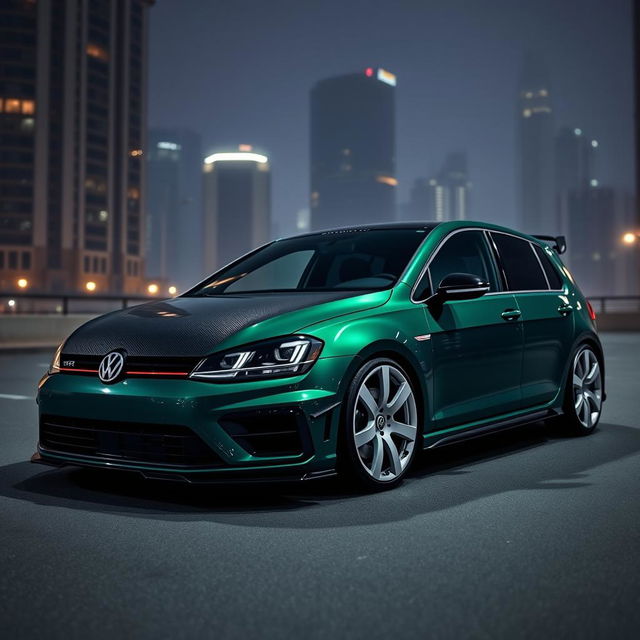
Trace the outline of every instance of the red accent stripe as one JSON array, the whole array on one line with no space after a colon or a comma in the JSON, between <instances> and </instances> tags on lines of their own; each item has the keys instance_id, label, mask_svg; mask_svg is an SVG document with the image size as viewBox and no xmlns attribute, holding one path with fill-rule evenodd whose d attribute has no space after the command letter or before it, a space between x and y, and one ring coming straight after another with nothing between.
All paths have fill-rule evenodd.
<instances>
[{"instance_id":1,"label":"red accent stripe","mask_svg":"<svg viewBox=\"0 0 640 640\"><path fill-rule=\"evenodd\" d=\"M148 371L127 371L126 374L129 375L160 375L181 376L188 376L190 372L170 372Z\"/></svg>"},{"instance_id":2,"label":"red accent stripe","mask_svg":"<svg viewBox=\"0 0 640 640\"><path fill-rule=\"evenodd\" d=\"M73 368L65 367L59 367L60 371L82 372L87 373L98 373L98 370L88 369Z\"/></svg>"}]
</instances>

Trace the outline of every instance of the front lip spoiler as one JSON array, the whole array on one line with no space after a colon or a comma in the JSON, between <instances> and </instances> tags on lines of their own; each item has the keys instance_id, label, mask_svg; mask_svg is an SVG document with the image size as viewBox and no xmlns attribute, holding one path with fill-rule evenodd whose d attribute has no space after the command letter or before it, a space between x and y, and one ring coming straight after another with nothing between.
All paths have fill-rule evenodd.
<instances>
[{"instance_id":1,"label":"front lip spoiler","mask_svg":"<svg viewBox=\"0 0 640 640\"><path fill-rule=\"evenodd\" d=\"M250 469L240 472L219 472L191 474L185 474L178 471L167 472L144 470L121 466L102 466L98 464L63 461L44 457L37 451L32 455L30 462L58 468L70 466L97 469L105 471L115 471L135 473L142 475L145 479L177 482L195 485L206 484L236 484L259 483L296 482L327 478L336 476L338 472L334 469L321 470L302 473L280 473L276 470L267 468L263 469Z\"/></svg>"}]
</instances>

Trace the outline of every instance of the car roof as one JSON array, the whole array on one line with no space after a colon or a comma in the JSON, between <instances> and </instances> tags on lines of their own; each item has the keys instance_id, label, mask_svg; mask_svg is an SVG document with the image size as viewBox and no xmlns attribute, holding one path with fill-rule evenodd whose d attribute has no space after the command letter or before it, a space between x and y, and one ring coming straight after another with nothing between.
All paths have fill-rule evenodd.
<instances>
[{"instance_id":1,"label":"car roof","mask_svg":"<svg viewBox=\"0 0 640 640\"><path fill-rule=\"evenodd\" d=\"M422 230L430 231L443 223L439 222L427 222L420 221L416 222L402 222L376 223L321 229L317 230L280 238L285 239L291 237L301 237L319 235L325 235L366 231L373 230L391 230L395 229Z\"/></svg>"}]
</instances>

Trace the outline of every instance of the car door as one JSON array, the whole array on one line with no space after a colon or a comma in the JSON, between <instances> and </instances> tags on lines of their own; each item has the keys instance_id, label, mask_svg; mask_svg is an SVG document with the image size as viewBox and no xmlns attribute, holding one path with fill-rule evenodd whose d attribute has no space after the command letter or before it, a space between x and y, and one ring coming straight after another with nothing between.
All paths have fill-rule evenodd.
<instances>
[{"instance_id":1,"label":"car door","mask_svg":"<svg viewBox=\"0 0 640 640\"><path fill-rule=\"evenodd\" d=\"M518 306L522 314L524 341L522 372L522 407L526 408L546 404L554 399L562 385L565 365L571 348L574 330L573 310L560 277L542 248L522 238L499 232L491 232L509 290L515 294Z\"/></svg>"},{"instance_id":2,"label":"car door","mask_svg":"<svg viewBox=\"0 0 640 640\"><path fill-rule=\"evenodd\" d=\"M433 381L432 418L436 431L500 415L520 408L520 379L523 341L520 315L514 294L504 291L495 261L484 231L475 229L453 232L436 251L421 282L416 289L422 299L435 290L442 279L450 273L471 273L487 280L490 284L490 293L473 300L452 301L441 305L426 305L427 319L431 335L433 362Z\"/></svg>"}]
</instances>

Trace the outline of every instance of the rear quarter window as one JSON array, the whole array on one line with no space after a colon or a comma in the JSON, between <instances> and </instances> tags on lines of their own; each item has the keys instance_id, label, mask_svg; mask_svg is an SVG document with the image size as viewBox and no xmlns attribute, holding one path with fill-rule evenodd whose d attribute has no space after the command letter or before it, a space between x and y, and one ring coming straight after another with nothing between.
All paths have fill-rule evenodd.
<instances>
[{"instance_id":1,"label":"rear quarter window","mask_svg":"<svg viewBox=\"0 0 640 640\"><path fill-rule=\"evenodd\" d=\"M548 290L547 280L534 251L533 245L529 241L505 234L492 232L491 235L497 248L506 275L508 290L513 291L529 291Z\"/></svg>"},{"instance_id":2,"label":"rear quarter window","mask_svg":"<svg viewBox=\"0 0 640 640\"><path fill-rule=\"evenodd\" d=\"M553 290L559 290L563 288L563 281L552 261L543 248L538 245L533 245L542 265L548 280L550 288Z\"/></svg>"}]
</instances>

